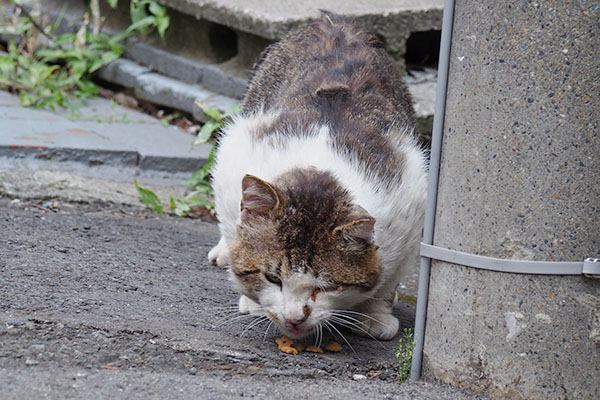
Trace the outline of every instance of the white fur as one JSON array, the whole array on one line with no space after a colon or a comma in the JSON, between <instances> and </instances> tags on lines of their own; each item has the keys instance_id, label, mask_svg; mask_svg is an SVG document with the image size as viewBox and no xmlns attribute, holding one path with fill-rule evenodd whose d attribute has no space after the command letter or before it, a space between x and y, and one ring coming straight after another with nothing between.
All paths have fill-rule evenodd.
<instances>
[{"instance_id":1,"label":"white fur","mask_svg":"<svg viewBox=\"0 0 600 400\"><path fill-rule=\"evenodd\" d=\"M402 154L405 161L400 185L388 189L371 171L367 171L356 161L349 161L332 149L328 126L314 126L307 135L269 136L265 139L257 139L254 133L269 123L277 115L258 113L248 117L238 117L225 128L216 156L216 164L212 172L216 211L218 216L221 239L209 254L209 259L221 266L227 266L229 262L229 248L235 237L236 226L240 220L241 182L244 174L252 174L270 183L285 171L298 167L315 167L320 170L330 171L351 194L355 203L361 206L376 219L374 240L382 260L382 271L380 284L364 298L371 298L358 305L356 309L384 323L388 328L374 324L372 319L364 320L365 324L373 324L370 333L379 338L388 339L395 335L399 324L391 314L391 307L402 269L416 261L416 254L421 233L426 191L426 163L423 151L416 146L413 140L399 140L398 152Z\"/></svg>"}]
</instances>

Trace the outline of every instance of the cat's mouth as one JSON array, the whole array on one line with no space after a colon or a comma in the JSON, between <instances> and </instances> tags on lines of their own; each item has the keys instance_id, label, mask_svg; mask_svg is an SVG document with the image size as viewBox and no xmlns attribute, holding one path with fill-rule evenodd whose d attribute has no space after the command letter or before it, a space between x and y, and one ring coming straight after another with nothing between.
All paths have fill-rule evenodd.
<instances>
[{"instance_id":1,"label":"cat's mouth","mask_svg":"<svg viewBox=\"0 0 600 400\"><path fill-rule=\"evenodd\" d=\"M291 338L296 339L300 339L309 335L314 329L314 325L306 321L303 321L299 323L291 323L286 321L279 317L273 312L270 311L266 313L270 320L276 323L283 334Z\"/></svg>"},{"instance_id":2,"label":"cat's mouth","mask_svg":"<svg viewBox=\"0 0 600 400\"><path fill-rule=\"evenodd\" d=\"M292 334L297 335L298 335L306 331L302 328L297 326L294 326L290 327L286 327Z\"/></svg>"},{"instance_id":3,"label":"cat's mouth","mask_svg":"<svg viewBox=\"0 0 600 400\"><path fill-rule=\"evenodd\" d=\"M312 330L312 326L307 325L306 323L298 324L292 324L285 322L283 322L272 313L269 311L268 315L270 319L277 323L282 333L294 339L299 339L308 335Z\"/></svg>"},{"instance_id":4,"label":"cat's mouth","mask_svg":"<svg viewBox=\"0 0 600 400\"><path fill-rule=\"evenodd\" d=\"M282 332L287 336L293 339L300 339L306 337L311 331L312 330L301 327L282 327Z\"/></svg>"}]
</instances>

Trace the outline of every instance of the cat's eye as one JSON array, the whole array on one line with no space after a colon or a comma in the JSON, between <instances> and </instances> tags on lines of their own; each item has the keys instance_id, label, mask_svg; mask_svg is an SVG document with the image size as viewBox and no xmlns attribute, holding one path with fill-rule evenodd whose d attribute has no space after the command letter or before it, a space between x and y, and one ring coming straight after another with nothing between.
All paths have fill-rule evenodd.
<instances>
[{"instance_id":1,"label":"cat's eye","mask_svg":"<svg viewBox=\"0 0 600 400\"><path fill-rule=\"evenodd\" d=\"M331 286L329 287L315 288L312 293L311 295L311 299L316 302L316 298L319 293L324 292L332 292L336 291L338 292L342 290L342 286Z\"/></svg>"},{"instance_id":2,"label":"cat's eye","mask_svg":"<svg viewBox=\"0 0 600 400\"><path fill-rule=\"evenodd\" d=\"M282 284L281 279L277 276L273 274L269 273L265 273L265 277L269 282L277 285L281 285Z\"/></svg>"}]
</instances>

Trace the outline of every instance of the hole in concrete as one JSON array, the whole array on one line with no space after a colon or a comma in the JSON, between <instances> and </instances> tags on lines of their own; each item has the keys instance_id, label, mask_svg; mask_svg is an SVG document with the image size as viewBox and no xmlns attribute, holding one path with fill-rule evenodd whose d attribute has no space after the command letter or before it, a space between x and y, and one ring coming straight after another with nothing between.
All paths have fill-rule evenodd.
<instances>
[{"instance_id":1,"label":"hole in concrete","mask_svg":"<svg viewBox=\"0 0 600 400\"><path fill-rule=\"evenodd\" d=\"M413 32L407 40L407 49L405 57L405 61L408 69L419 70L426 67L437 68L439 56L439 51L441 36L441 31L437 30L429 30L431 31Z\"/></svg>"},{"instance_id":2,"label":"hole in concrete","mask_svg":"<svg viewBox=\"0 0 600 400\"><path fill-rule=\"evenodd\" d=\"M209 29L208 36L210 45L215 58L218 63L226 61L237 55L238 51L238 42L237 33L233 30L225 26L212 23Z\"/></svg>"}]
</instances>

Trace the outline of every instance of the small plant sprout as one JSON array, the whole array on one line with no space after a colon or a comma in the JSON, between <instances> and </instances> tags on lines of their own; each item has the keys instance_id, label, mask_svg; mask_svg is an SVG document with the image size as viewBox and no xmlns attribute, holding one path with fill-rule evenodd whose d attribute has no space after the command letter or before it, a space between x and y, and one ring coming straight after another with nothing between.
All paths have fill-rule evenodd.
<instances>
[{"instance_id":1,"label":"small plant sprout","mask_svg":"<svg viewBox=\"0 0 600 400\"><path fill-rule=\"evenodd\" d=\"M216 141L213 135L219 130L223 128L226 121L233 114L240 109L240 105L234 105L224 112L211 108L206 109L205 112L211 119L204 124L198 133L196 140L193 143L193 147L202 143L207 143L211 144L211 149L206 162L202 167L194 172L191 177L185 180L189 187L189 192L184 198L178 198L170 197L169 206L175 216L187 216L194 207L201 207L214 208L214 203L209 200L213 195L213 192L210 181L210 173L215 161ZM152 193L149 189L139 188L136 182L141 201L149 208L157 212L156 200L162 211L162 205L156 195L153 197L148 197L147 193ZM144 196L140 189L144 191Z\"/></svg>"},{"instance_id":2,"label":"small plant sprout","mask_svg":"<svg viewBox=\"0 0 600 400\"><path fill-rule=\"evenodd\" d=\"M158 213L163 213L163 206L160 200L156 194L150 190L142 187L138 185L137 179L134 179L134 183L140 197L140 199L146 206L148 208Z\"/></svg>"},{"instance_id":3,"label":"small plant sprout","mask_svg":"<svg viewBox=\"0 0 600 400\"><path fill-rule=\"evenodd\" d=\"M410 370L414 347L415 347L415 343L413 339L413 333L411 328L404 328L401 338L399 340L399 345L395 355L398 362L398 383L404 383L408 378Z\"/></svg>"}]
</instances>

